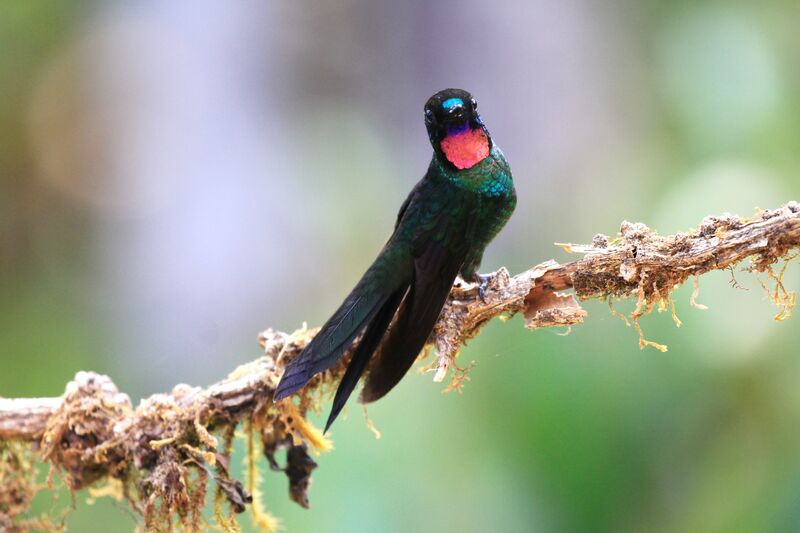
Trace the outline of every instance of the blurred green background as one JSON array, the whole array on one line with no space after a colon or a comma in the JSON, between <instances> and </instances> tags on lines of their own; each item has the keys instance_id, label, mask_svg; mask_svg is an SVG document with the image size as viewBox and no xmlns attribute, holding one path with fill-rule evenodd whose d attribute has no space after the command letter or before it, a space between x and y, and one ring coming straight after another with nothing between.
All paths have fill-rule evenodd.
<instances>
[{"instance_id":1,"label":"blurred green background","mask_svg":"<svg viewBox=\"0 0 800 533\"><path fill-rule=\"evenodd\" d=\"M392 227L396 210L429 162L430 150L422 121L422 105L430 94L452 85L474 92L488 126L513 167L519 198L516 215L485 255L484 272L505 264L514 273L548 258L569 259L553 242L588 242L597 231L614 235L622 219L643 221L663 234L689 229L705 215L729 211L744 215L800 198L800 4L793 0L759 2L538 0L501 2L373 2L362 0L275 2L71 2L8 0L0 3L0 396L58 395L78 369L107 373L135 400L183 382L205 386L259 353L255 333L268 326L288 331L324 321L369 264ZM589 320L566 337L523 330L521 320L493 323L463 351L461 363L478 362L462 395L444 395L428 376L412 375L369 412L384 438L374 439L355 404L332 431L337 450L320 458L308 512L288 501L284 476L265 472L265 505L292 531L545 531L797 531L800 527L800 330L797 317L779 324L754 275L739 273L737 291L724 272L702 277L700 300L709 311L689 307L690 286L676 292L680 330L665 313L642 320L649 339L668 344L669 353L638 349L636 334L598 302L588 302ZM131 531L136 523L123 508L103 500L89 507L81 495L68 523L72 531ZM791 290L800 286L799 267L791 265L785 279Z\"/></svg>"}]
</instances>

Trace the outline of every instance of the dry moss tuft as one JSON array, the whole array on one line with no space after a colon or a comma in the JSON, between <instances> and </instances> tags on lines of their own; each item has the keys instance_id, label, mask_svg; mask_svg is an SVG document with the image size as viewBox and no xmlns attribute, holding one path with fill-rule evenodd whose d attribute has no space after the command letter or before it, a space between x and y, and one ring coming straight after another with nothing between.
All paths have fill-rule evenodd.
<instances>
[{"instance_id":1,"label":"dry moss tuft","mask_svg":"<svg viewBox=\"0 0 800 533\"><path fill-rule=\"evenodd\" d=\"M0 442L0 531L13 531L15 526L15 519L25 513L37 491L36 480L36 471L33 465L33 454L29 443L13 442Z\"/></svg>"}]
</instances>

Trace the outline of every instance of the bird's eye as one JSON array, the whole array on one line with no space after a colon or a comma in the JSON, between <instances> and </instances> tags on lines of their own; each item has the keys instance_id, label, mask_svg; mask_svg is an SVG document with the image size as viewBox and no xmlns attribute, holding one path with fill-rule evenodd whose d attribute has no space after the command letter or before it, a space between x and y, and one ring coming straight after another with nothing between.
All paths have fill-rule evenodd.
<instances>
[{"instance_id":1,"label":"bird's eye","mask_svg":"<svg viewBox=\"0 0 800 533\"><path fill-rule=\"evenodd\" d=\"M473 98L472 97L471 102L472 110L476 110L477 108L477 101Z\"/></svg>"},{"instance_id":2,"label":"bird's eye","mask_svg":"<svg viewBox=\"0 0 800 533\"><path fill-rule=\"evenodd\" d=\"M432 122L433 120L433 113L431 109L425 109L424 115L425 113L425 118L426 122Z\"/></svg>"}]
</instances>

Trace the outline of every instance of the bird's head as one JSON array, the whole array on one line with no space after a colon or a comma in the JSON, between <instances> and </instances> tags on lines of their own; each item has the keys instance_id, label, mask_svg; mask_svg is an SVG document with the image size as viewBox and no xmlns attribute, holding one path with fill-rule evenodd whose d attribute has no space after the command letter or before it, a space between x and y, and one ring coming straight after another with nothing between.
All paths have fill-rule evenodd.
<instances>
[{"instance_id":1,"label":"bird's head","mask_svg":"<svg viewBox=\"0 0 800 533\"><path fill-rule=\"evenodd\" d=\"M427 101L424 108L426 126L432 146L441 159L459 170L470 168L487 157L491 148L491 138L478 113L476 101L468 91L450 88L438 92Z\"/></svg>"}]
</instances>

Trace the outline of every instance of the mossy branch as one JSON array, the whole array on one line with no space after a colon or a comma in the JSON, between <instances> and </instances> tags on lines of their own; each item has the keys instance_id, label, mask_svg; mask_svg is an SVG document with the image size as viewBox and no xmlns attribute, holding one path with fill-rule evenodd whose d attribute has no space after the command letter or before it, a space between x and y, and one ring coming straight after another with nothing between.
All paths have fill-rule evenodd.
<instances>
[{"instance_id":1,"label":"mossy branch","mask_svg":"<svg viewBox=\"0 0 800 533\"><path fill-rule=\"evenodd\" d=\"M44 518L22 518L39 486L35 473L34 460L45 461L74 492L107 479L110 484L101 492L125 499L143 516L146 528L168 528L176 519L189 529L199 528L206 519L202 515L207 483L213 479L217 490L215 520L222 529L235 530L236 522L224 512L242 512L251 500L259 479L254 467L255 454L264 453L272 469L283 471L288 478L291 499L308 507L307 491L312 470L317 466L309 454L330 449L330 442L304 418L308 410L317 410L334 388L346 366L347 358L333 368L315 377L295 399L274 404L271 397L286 363L296 357L317 330L304 329L288 334L268 329L258 336L266 355L233 371L227 378L207 388L178 385L170 393L153 395L134 408L128 396L119 392L109 377L80 371L60 398L0 399L0 530L24 530L29 527L58 527L58 522ZM773 279L772 299L782 309L775 319L787 319L796 302L796 294L785 289L773 266L782 259L788 261L797 256L792 250L800 246L800 206L794 202L747 219L729 215L706 217L694 231L663 237L639 223L623 222L619 235L611 241L598 234L589 245L560 244L567 252L583 254L583 258L564 264L548 261L512 277L504 267L492 278L484 300L478 298L476 285L457 280L428 344L438 350L429 368L440 382L455 363L460 347L494 317L524 314L526 328L573 326L588 316L577 301L591 298L636 297L637 307L629 316L640 332L640 346L665 347L645 340L637 320L657 306L664 308L672 305L671 292L690 277L696 277L692 304L697 308L697 277L710 271L728 269L750 258L749 270L767 273ZM228 473L233 432L243 420L248 434L248 490ZM257 505L251 505L255 523L266 529L277 523ZM280 448L287 448L287 466L280 467L274 457ZM455 372L450 388L458 388L464 372ZM254 438L260 438L261 452L254 445Z\"/></svg>"}]
</instances>

